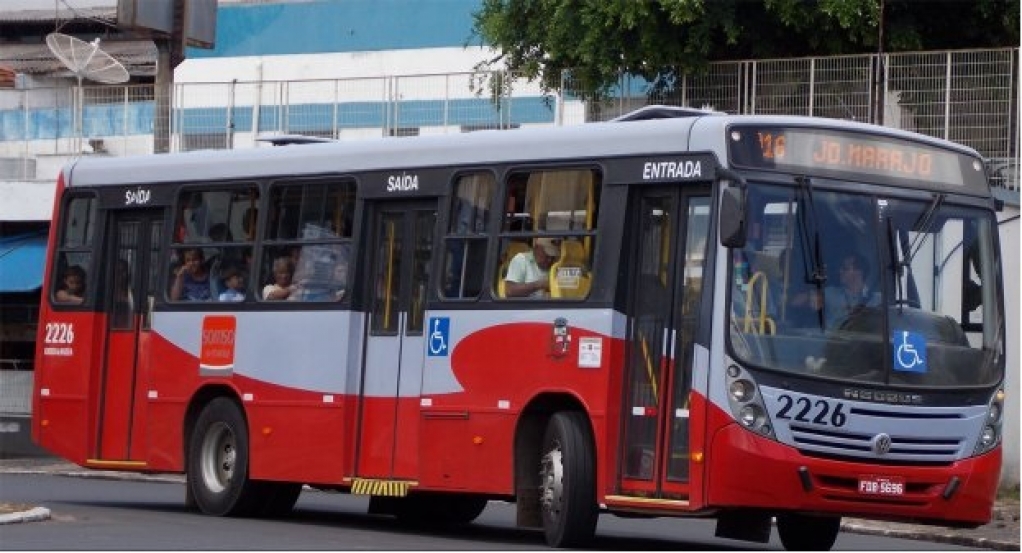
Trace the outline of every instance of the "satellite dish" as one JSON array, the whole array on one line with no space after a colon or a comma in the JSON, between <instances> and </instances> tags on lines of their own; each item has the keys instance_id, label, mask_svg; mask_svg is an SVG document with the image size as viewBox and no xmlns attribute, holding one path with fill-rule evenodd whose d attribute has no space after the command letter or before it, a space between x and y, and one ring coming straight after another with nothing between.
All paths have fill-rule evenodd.
<instances>
[{"instance_id":1,"label":"satellite dish","mask_svg":"<svg viewBox=\"0 0 1022 553\"><path fill-rule=\"evenodd\" d=\"M123 83L129 79L129 74L121 63L99 48L99 37L90 43L68 35L54 32L46 35L46 43L53 54L76 76L78 85L74 100L74 134L75 142L73 146L76 153L81 151L82 146L81 142L83 126L82 120L84 107L82 80L86 79L107 84Z\"/></svg>"},{"instance_id":2,"label":"satellite dish","mask_svg":"<svg viewBox=\"0 0 1022 553\"><path fill-rule=\"evenodd\" d=\"M86 79L107 84L116 84L126 82L129 78L129 74L121 63L99 48L100 39L97 38L90 43L68 35L54 32L47 35L46 40L47 45L53 54L69 69L76 75L80 86L82 79Z\"/></svg>"}]
</instances>

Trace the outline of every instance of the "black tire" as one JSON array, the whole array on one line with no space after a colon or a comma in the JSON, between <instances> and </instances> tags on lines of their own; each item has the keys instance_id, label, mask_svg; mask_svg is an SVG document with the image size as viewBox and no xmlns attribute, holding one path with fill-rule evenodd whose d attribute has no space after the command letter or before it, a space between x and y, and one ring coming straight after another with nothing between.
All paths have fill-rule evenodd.
<instances>
[{"instance_id":1,"label":"black tire","mask_svg":"<svg viewBox=\"0 0 1022 553\"><path fill-rule=\"evenodd\" d=\"M196 505L202 513L218 516L245 516L253 514L259 507L263 489L260 484L248 479L249 455L249 442L247 424L238 405L230 399L221 397L213 400L204 407L197 420L189 441L189 452L187 462L187 484Z\"/></svg>"},{"instance_id":2,"label":"black tire","mask_svg":"<svg viewBox=\"0 0 1022 553\"><path fill-rule=\"evenodd\" d=\"M776 516L778 533L782 544L787 551L826 551L832 548L840 530L841 517L833 516L815 516L796 514L782 514Z\"/></svg>"},{"instance_id":3,"label":"black tire","mask_svg":"<svg viewBox=\"0 0 1022 553\"><path fill-rule=\"evenodd\" d=\"M291 512L301 493L302 489L302 484L283 482L260 482L261 492L260 504L257 514L262 517L273 518L287 517Z\"/></svg>"},{"instance_id":4,"label":"black tire","mask_svg":"<svg viewBox=\"0 0 1022 553\"><path fill-rule=\"evenodd\" d=\"M582 547L588 544L594 536L598 517L595 487L595 453L585 416L579 412L558 412L551 417L544 436L540 462L540 508L545 539L548 546L561 548Z\"/></svg>"}]
</instances>

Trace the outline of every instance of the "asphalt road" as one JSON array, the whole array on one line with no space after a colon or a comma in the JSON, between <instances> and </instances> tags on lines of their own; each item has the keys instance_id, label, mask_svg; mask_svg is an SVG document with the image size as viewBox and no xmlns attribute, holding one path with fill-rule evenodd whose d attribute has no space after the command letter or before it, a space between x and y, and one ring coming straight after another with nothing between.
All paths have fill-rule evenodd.
<instances>
[{"instance_id":1,"label":"asphalt road","mask_svg":"<svg viewBox=\"0 0 1022 553\"><path fill-rule=\"evenodd\" d=\"M208 517L183 509L184 487L180 483L109 480L33 474L0 474L0 500L43 506L51 510L50 520L0 525L0 543L4 550L443 550L546 550L540 532L515 528L513 506L493 501L475 524L455 531L410 530L389 517L366 515L366 498L307 490L302 495L291 518L284 520L263 520ZM713 521L682 519L624 519L604 514L600 519L595 550L781 550L775 534L769 544L757 544L713 538ZM902 550L971 550L941 543L844 533L840 534L835 550L883 551Z\"/></svg>"}]
</instances>

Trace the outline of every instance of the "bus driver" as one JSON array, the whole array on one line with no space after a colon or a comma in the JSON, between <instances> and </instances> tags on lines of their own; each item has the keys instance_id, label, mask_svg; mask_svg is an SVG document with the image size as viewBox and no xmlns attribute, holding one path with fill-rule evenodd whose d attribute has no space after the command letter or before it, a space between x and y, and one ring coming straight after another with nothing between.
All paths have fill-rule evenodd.
<instances>
[{"instance_id":1,"label":"bus driver","mask_svg":"<svg viewBox=\"0 0 1022 553\"><path fill-rule=\"evenodd\" d=\"M507 297L525 297L542 298L547 296L549 292L549 271L551 264L559 257L560 249L557 241L551 238L535 238L531 251L518 253L510 261L505 279L505 289Z\"/></svg>"}]
</instances>

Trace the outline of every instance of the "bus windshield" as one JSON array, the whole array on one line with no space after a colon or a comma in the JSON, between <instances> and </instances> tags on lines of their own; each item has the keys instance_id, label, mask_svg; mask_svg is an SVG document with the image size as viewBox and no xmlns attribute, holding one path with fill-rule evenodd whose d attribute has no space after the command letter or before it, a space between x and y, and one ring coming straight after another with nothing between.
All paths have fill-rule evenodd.
<instances>
[{"instance_id":1,"label":"bus windshield","mask_svg":"<svg viewBox=\"0 0 1022 553\"><path fill-rule=\"evenodd\" d=\"M953 204L943 192L913 200L822 189L807 179L797 179L793 187L750 182L748 200L748 238L744 248L731 250L730 338L733 355L749 364L772 370L852 381L863 384L930 388L992 385L1000 381L1003 363L1002 312L997 294L996 219L989 211Z\"/></svg>"}]
</instances>

